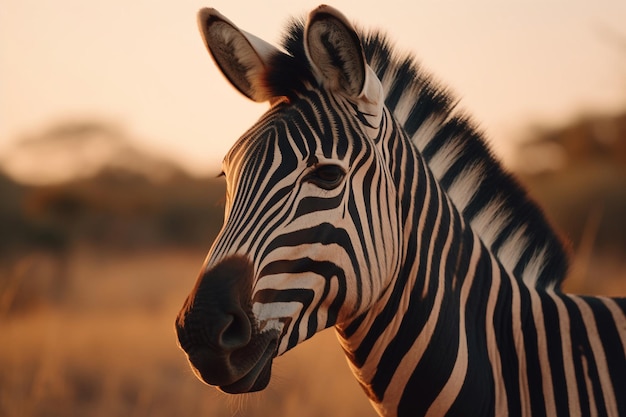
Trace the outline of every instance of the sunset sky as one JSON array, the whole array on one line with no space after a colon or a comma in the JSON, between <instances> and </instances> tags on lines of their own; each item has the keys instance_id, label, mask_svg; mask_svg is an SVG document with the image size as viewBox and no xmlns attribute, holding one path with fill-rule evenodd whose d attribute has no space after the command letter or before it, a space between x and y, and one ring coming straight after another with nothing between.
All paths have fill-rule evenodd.
<instances>
[{"instance_id":1,"label":"sunset sky","mask_svg":"<svg viewBox=\"0 0 626 417\"><path fill-rule=\"evenodd\" d=\"M217 0L212 2L193 0L181 2L167 1L1 0L0 27L0 158L22 137L34 135L62 121L94 119L119 125L144 148L173 157L198 173L216 172L223 155L239 135L257 119L267 106L249 103L222 78L204 48L196 26L196 10L212 5L244 29L276 44L290 15L301 16L318 5L319 1L280 0L260 1ZM587 111L613 112L626 107L626 2L622 0L604 1L524 1L504 2L339 0L330 3L363 27L384 29L402 51L413 51L426 68L461 97L460 106L469 111L501 153L531 125L562 123Z\"/></svg>"}]
</instances>

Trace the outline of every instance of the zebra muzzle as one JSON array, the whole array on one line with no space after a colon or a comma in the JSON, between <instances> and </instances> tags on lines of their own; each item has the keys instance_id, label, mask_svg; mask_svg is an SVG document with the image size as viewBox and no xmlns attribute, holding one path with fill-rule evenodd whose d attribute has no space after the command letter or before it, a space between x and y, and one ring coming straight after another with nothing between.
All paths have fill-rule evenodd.
<instances>
[{"instance_id":1,"label":"zebra muzzle","mask_svg":"<svg viewBox=\"0 0 626 417\"><path fill-rule=\"evenodd\" d=\"M274 330L260 332L252 311L251 294L253 274L252 264L243 256L233 256L223 260L201 274L193 290L185 302L176 320L176 329L180 346L186 353L191 366L198 378L208 384L217 386L223 391L230 393L240 393L262 390L268 385L271 374L271 366L276 350L279 332Z\"/></svg>"}]
</instances>

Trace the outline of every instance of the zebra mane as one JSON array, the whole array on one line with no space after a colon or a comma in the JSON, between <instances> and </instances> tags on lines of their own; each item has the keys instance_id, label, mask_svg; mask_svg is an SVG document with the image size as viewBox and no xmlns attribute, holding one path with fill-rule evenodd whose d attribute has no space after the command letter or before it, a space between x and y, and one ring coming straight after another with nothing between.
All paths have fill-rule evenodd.
<instances>
[{"instance_id":1,"label":"zebra mane","mask_svg":"<svg viewBox=\"0 0 626 417\"><path fill-rule=\"evenodd\" d=\"M378 32L359 32L367 60L382 82L386 97L385 102L403 128L459 211L508 272L528 285L540 288L558 288L567 274L568 255L563 242L550 225L541 210L512 175L506 172L491 152L482 136L467 117L455 109L456 101L448 91L435 83L430 75L424 72L411 54L400 55L394 52L386 36ZM288 54L278 54L271 60L266 78L267 87L277 96L293 97L317 84L304 50L304 24L302 20L293 20L288 27L282 46Z\"/></svg>"}]
</instances>

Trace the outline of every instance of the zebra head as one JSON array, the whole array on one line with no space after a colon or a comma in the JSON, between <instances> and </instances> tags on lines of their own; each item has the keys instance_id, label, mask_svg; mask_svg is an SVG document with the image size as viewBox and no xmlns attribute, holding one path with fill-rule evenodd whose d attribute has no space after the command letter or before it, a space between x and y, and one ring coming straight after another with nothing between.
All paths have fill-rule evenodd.
<instances>
[{"instance_id":1,"label":"zebra head","mask_svg":"<svg viewBox=\"0 0 626 417\"><path fill-rule=\"evenodd\" d=\"M324 328L351 323L375 303L399 269L402 243L400 203L385 154L394 151L387 139L389 118L380 81L367 63L359 37L347 19L332 7L321 6L311 13L301 33L305 56L284 52L241 30L212 8L199 12L200 29L209 52L230 83L251 100L271 103L270 110L235 143L222 162L227 189L224 225L208 254L195 287L178 315L176 325L179 341L198 377L228 393L259 391L269 383L272 360Z\"/></svg>"}]
</instances>

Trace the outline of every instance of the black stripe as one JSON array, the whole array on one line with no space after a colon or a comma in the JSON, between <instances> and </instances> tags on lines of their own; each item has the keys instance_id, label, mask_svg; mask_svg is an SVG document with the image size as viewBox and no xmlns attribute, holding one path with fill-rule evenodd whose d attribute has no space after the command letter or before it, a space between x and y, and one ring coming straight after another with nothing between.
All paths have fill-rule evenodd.
<instances>
[{"instance_id":1,"label":"black stripe","mask_svg":"<svg viewBox=\"0 0 626 417\"><path fill-rule=\"evenodd\" d=\"M322 304L328 303L327 296L330 290L332 277L338 279L337 289L337 293L335 297L328 307L328 313L326 322L323 329L336 324L337 315L345 300L347 288L344 271L337 265L331 262L325 261L317 261L310 258L299 258L292 260L281 260L272 262L265 266L259 274L259 280L266 276L270 275L287 273L290 274L301 274L309 272L324 277L326 281L326 284L322 295L317 305L313 311L309 316L309 321L307 338L310 338L318 329L316 313ZM265 302L273 302L269 299L265 299Z\"/></svg>"},{"instance_id":2,"label":"black stripe","mask_svg":"<svg viewBox=\"0 0 626 417\"><path fill-rule=\"evenodd\" d=\"M438 279L437 271L442 264L451 258L441 259L442 251L447 239L454 233L450 226L450 215L449 211L439 195L438 204L434 207L438 208L441 224L435 235L433 251L420 259L429 259L432 265L431 276L426 278L431 282L426 296L427 304L433 305L440 285L444 286L443 297L432 338L425 350L422 358L413 371L404 389L398 409L400 415L424 415L448 380L454 366L459 344L459 293L460 285L453 291L451 281ZM407 338L404 340L414 340L419 336L432 308L420 312L421 306L425 301L422 291L416 292L414 287L412 292L409 307L400 327L397 338ZM419 327L420 331L416 333L414 323L406 318L420 316L425 321ZM451 278L450 274L446 273L444 268L443 277ZM419 392L419 401L415 401L414 394ZM409 348L411 344L403 343L403 349ZM433 185L431 191L436 190Z\"/></svg>"},{"instance_id":3,"label":"black stripe","mask_svg":"<svg viewBox=\"0 0 626 417\"><path fill-rule=\"evenodd\" d=\"M593 312L596 325L603 349L606 356L609 374L614 387L614 392L617 405L618 415L622 416L626 414L626 398L623 393L626 393L626 359L625 352L626 346L623 346L619 335L619 331L611 313L603 301L599 299L591 297L583 297L583 301L589 305ZM626 299L621 299L622 303L626 302Z\"/></svg>"},{"instance_id":4,"label":"black stripe","mask_svg":"<svg viewBox=\"0 0 626 417\"><path fill-rule=\"evenodd\" d=\"M498 270L502 278L500 284L493 322L498 350L500 353L502 378L507 396L507 409L512 417L521 416L521 402L519 380L519 359L516 352L515 340L512 327L513 319L512 303L513 295L513 290L511 285L518 285L517 282L512 283L508 281L506 272L501 265Z\"/></svg>"},{"instance_id":5,"label":"black stripe","mask_svg":"<svg viewBox=\"0 0 626 417\"><path fill-rule=\"evenodd\" d=\"M322 198L320 197L303 197L298 203L295 215L294 216L294 220L299 217L307 214L325 211L335 209L339 207L343 201L344 197L345 187L335 196Z\"/></svg>"},{"instance_id":6,"label":"black stripe","mask_svg":"<svg viewBox=\"0 0 626 417\"><path fill-rule=\"evenodd\" d=\"M305 289L300 288L296 289L284 289L280 290L272 289L262 289L257 291L254 296L254 302L265 303L296 302L302 304L302 308L297 318L293 323L289 336L287 349L290 349L297 345L299 338L299 332L300 324L308 308L311 304L314 298L314 291L310 289Z\"/></svg>"},{"instance_id":7,"label":"black stripe","mask_svg":"<svg viewBox=\"0 0 626 417\"><path fill-rule=\"evenodd\" d=\"M553 299L548 296L542 296L543 324L545 328L546 334L547 351L548 355L552 380L552 391L554 395L557 414L557 416L570 416L570 411L568 405L569 398L565 373L561 333L559 313L556 305Z\"/></svg>"},{"instance_id":8,"label":"black stripe","mask_svg":"<svg viewBox=\"0 0 626 417\"><path fill-rule=\"evenodd\" d=\"M409 248L415 250L407 254L417 253L416 258L405 262L409 268L413 262L419 262L418 270L414 286L410 289L402 289L410 291L408 307L400 321L400 325L396 334L386 347L380 361L385 366L379 366L372 382L372 388L378 395L382 396L400 362L410 347L412 343L422 331L430 312L433 308L437 289L440 284L438 279L433 276L429 277L426 274L428 263L436 267L441 263L440 252L446 236L441 229L435 231L434 228L437 212L432 206L438 207L439 196L435 187L431 186L431 206L429 204L423 232L421 238L426 244L419 247ZM394 311L387 311L387 320L396 320L400 317L393 317L404 294L399 293L394 301ZM433 251L429 252L428 242L435 238ZM427 282L429 286L424 299L424 286ZM383 317L384 311L378 317ZM376 332L382 333L382 328ZM385 323L385 327L389 324Z\"/></svg>"},{"instance_id":9,"label":"black stripe","mask_svg":"<svg viewBox=\"0 0 626 417\"><path fill-rule=\"evenodd\" d=\"M546 416L545 404L543 392L543 380L541 366L539 359L538 337L532 310L532 303L529 291L526 287L520 285L520 315L522 322L522 330L524 337L525 366L527 380L534 385L529 387L529 392L531 411L531 415L536 416Z\"/></svg>"},{"instance_id":10,"label":"black stripe","mask_svg":"<svg viewBox=\"0 0 626 417\"><path fill-rule=\"evenodd\" d=\"M467 336L468 367L464 383L450 410L448 415L469 416L494 416L495 397L492 365L489 359L486 336L487 335L486 322L489 291L486 290L492 285L491 260L485 251L483 250L477 266L478 275L474 278L475 280L470 290L465 311L465 329ZM467 276L469 259L465 258L460 265L457 275L463 277ZM471 234L464 239L459 239L469 245L473 240ZM470 248L466 248L466 255L472 254Z\"/></svg>"},{"instance_id":11,"label":"black stripe","mask_svg":"<svg viewBox=\"0 0 626 417\"><path fill-rule=\"evenodd\" d=\"M450 100L448 96L433 88L430 84L426 83L420 92L412 107L408 117L403 127L408 136L412 137L415 133L424 123L430 116L444 114L450 108Z\"/></svg>"}]
</instances>

